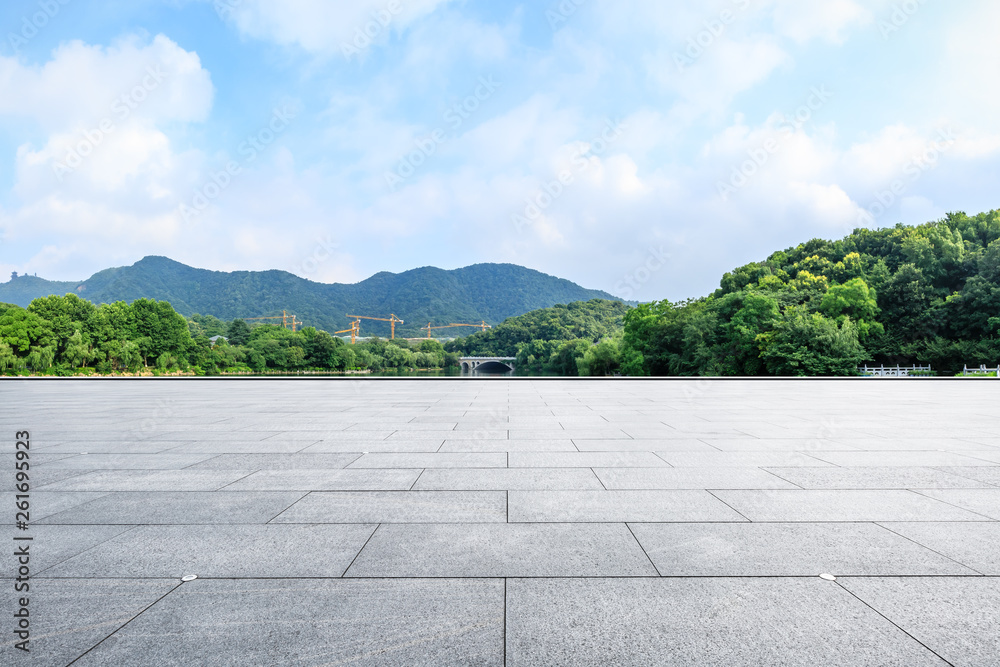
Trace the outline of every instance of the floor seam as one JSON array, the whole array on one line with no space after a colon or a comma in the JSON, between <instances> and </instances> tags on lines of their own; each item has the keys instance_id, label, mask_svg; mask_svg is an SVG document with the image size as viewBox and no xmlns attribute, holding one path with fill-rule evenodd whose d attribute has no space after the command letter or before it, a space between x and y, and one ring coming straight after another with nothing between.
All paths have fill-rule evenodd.
<instances>
[{"instance_id":1,"label":"floor seam","mask_svg":"<svg viewBox=\"0 0 1000 667\"><path fill-rule=\"evenodd\" d=\"M929 652L937 657L950 667L956 667L953 663L949 661L900 626L887 616L839 582L836 582L839 587L882 618L895 627L901 632L916 642Z\"/></svg>"},{"instance_id":2,"label":"floor seam","mask_svg":"<svg viewBox=\"0 0 1000 667\"><path fill-rule=\"evenodd\" d=\"M221 491L232 485L249 477L261 471L261 469L257 469L241 477L211 491Z\"/></svg>"},{"instance_id":3,"label":"floor seam","mask_svg":"<svg viewBox=\"0 0 1000 667\"><path fill-rule=\"evenodd\" d=\"M975 569L970 566L944 554L939 551L903 534L896 531L880 522L873 522L873 524L891 533L909 541L948 560L981 576L987 576L986 574ZM884 522L888 524L893 522Z\"/></svg>"},{"instance_id":4,"label":"floor seam","mask_svg":"<svg viewBox=\"0 0 1000 667\"><path fill-rule=\"evenodd\" d=\"M66 666L69 667L97 648L108 639L122 630L128 625L155 605L182 586L184 582L179 582L171 589L142 609L134 616L99 641L74 659Z\"/></svg>"},{"instance_id":5,"label":"floor seam","mask_svg":"<svg viewBox=\"0 0 1000 667\"><path fill-rule=\"evenodd\" d=\"M629 522L625 522L625 526L629 531L636 543L640 548L644 554L658 576L662 577L662 573L660 572L658 568L652 560L648 553L635 534Z\"/></svg>"},{"instance_id":6,"label":"floor seam","mask_svg":"<svg viewBox=\"0 0 1000 667\"><path fill-rule=\"evenodd\" d=\"M347 574L351 568L355 563L374 536L381 527L382 523L378 523L374 529L351 562L340 576L339 579L343 579L347 578ZM385 577L391 579L396 577Z\"/></svg>"},{"instance_id":7,"label":"floor seam","mask_svg":"<svg viewBox=\"0 0 1000 667\"><path fill-rule=\"evenodd\" d=\"M705 489L705 492L710 494L710 495L718 500L738 514L748 521L748 522L753 523L751 519L721 498L720 498L711 490Z\"/></svg>"},{"instance_id":8,"label":"floor seam","mask_svg":"<svg viewBox=\"0 0 1000 667\"><path fill-rule=\"evenodd\" d=\"M264 523L263 525L270 525L272 521L276 520L278 518L287 511L293 507L305 498L313 493L312 491L307 491L299 498L283 509L279 512L273 517Z\"/></svg>"}]
</instances>

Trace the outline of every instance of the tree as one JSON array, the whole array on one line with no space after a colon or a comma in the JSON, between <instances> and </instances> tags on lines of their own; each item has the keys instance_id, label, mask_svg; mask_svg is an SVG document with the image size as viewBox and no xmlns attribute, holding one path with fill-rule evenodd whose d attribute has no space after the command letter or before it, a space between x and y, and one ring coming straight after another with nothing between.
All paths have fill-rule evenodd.
<instances>
[{"instance_id":1,"label":"tree","mask_svg":"<svg viewBox=\"0 0 1000 667\"><path fill-rule=\"evenodd\" d=\"M314 367L336 369L341 360L337 353L338 348L346 345L341 339L335 338L325 331L318 331L308 338L304 348L306 353L307 364Z\"/></svg>"},{"instance_id":2,"label":"tree","mask_svg":"<svg viewBox=\"0 0 1000 667\"><path fill-rule=\"evenodd\" d=\"M51 330L48 322L34 313L15 306L0 314L0 340L4 341L17 353L27 353L30 347L37 344L44 346L55 345L57 339Z\"/></svg>"},{"instance_id":3,"label":"tree","mask_svg":"<svg viewBox=\"0 0 1000 667\"><path fill-rule=\"evenodd\" d=\"M81 333L78 329L69 339L65 350L62 357L73 367L85 367L94 357L94 353L90 346L88 341L85 341Z\"/></svg>"},{"instance_id":4,"label":"tree","mask_svg":"<svg viewBox=\"0 0 1000 667\"><path fill-rule=\"evenodd\" d=\"M846 376L855 375L857 366L869 357L859 342L857 328L847 316L841 324L818 313L811 313L804 307L796 307L788 310L772 332L762 334L759 338L762 359L770 373L781 376Z\"/></svg>"},{"instance_id":5,"label":"tree","mask_svg":"<svg viewBox=\"0 0 1000 667\"><path fill-rule=\"evenodd\" d=\"M129 371L135 371L142 359L138 344L132 340L127 340L122 343L119 354L119 362L122 368Z\"/></svg>"},{"instance_id":6,"label":"tree","mask_svg":"<svg viewBox=\"0 0 1000 667\"><path fill-rule=\"evenodd\" d=\"M48 346L33 346L30 350L26 360L28 368L29 366L33 372L41 372L47 370L52 367L56 354L55 346L50 345Z\"/></svg>"},{"instance_id":7,"label":"tree","mask_svg":"<svg viewBox=\"0 0 1000 667\"><path fill-rule=\"evenodd\" d=\"M230 323L226 331L226 336L230 344L240 346L244 345L250 340L250 328L244 320L240 319L233 319Z\"/></svg>"},{"instance_id":8,"label":"tree","mask_svg":"<svg viewBox=\"0 0 1000 667\"><path fill-rule=\"evenodd\" d=\"M0 340L0 372L6 371L15 367L16 361L17 359L11 347L4 341Z\"/></svg>"},{"instance_id":9,"label":"tree","mask_svg":"<svg viewBox=\"0 0 1000 667\"><path fill-rule=\"evenodd\" d=\"M873 336L884 333L884 326L877 321L879 310L875 293L862 278L853 278L843 285L832 285L822 299L819 308L820 312L839 321L844 317L849 317L857 324L860 341L866 341Z\"/></svg>"},{"instance_id":10,"label":"tree","mask_svg":"<svg viewBox=\"0 0 1000 667\"><path fill-rule=\"evenodd\" d=\"M583 376L604 376L611 375L620 368L620 353L617 341L606 339L587 349L582 359L578 360L578 375Z\"/></svg>"},{"instance_id":11,"label":"tree","mask_svg":"<svg viewBox=\"0 0 1000 667\"><path fill-rule=\"evenodd\" d=\"M579 361L583 359L587 351L591 346L591 341L578 339L563 343L551 356L545 369L558 375L569 376L579 376Z\"/></svg>"}]
</instances>

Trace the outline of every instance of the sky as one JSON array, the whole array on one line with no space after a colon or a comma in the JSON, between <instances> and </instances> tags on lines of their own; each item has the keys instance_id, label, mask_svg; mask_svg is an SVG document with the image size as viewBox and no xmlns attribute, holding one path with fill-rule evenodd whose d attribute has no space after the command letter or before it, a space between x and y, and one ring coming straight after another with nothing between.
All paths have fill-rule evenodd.
<instances>
[{"instance_id":1,"label":"sky","mask_svg":"<svg viewBox=\"0 0 1000 667\"><path fill-rule=\"evenodd\" d=\"M972 214L999 208L1000 156L1000 51L994 46L1000 6L995 0L557 0L501 3L469 0L6 0L0 7L0 281L14 271L73 281L156 254L215 271L282 269L318 282L358 282L377 272L432 266L450 269L483 262L512 262L633 300L684 299L712 292L724 272L813 238L840 238L856 228L925 223L959 210Z\"/></svg>"}]
</instances>

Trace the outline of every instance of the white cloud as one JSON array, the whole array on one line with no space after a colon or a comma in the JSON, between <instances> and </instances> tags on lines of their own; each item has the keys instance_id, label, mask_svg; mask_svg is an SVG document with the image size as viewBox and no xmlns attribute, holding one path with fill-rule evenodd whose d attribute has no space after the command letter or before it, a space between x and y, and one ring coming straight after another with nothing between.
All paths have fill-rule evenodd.
<instances>
[{"instance_id":1,"label":"white cloud","mask_svg":"<svg viewBox=\"0 0 1000 667\"><path fill-rule=\"evenodd\" d=\"M224 18L230 18L242 34L284 45L297 45L310 53L325 54L341 52L344 44L363 50L372 43L386 42L391 32L400 33L413 23L450 0L238 0L217 0L216 6Z\"/></svg>"},{"instance_id":2,"label":"white cloud","mask_svg":"<svg viewBox=\"0 0 1000 667\"><path fill-rule=\"evenodd\" d=\"M818 38L835 44L842 44L847 38L847 32L852 27L868 25L873 21L873 14L862 3L855 0L824 0L820 2L803 2L803 0L774 0L773 18L775 30L782 35L788 37L801 44ZM868 4L881 5L886 3L877 0Z\"/></svg>"},{"instance_id":3,"label":"white cloud","mask_svg":"<svg viewBox=\"0 0 1000 667\"><path fill-rule=\"evenodd\" d=\"M147 45L139 37L129 36L107 47L74 41L59 46L43 66L28 65L14 57L0 57L0 115L29 117L48 131L93 128L103 118L118 120L136 114L155 121L203 121L211 108L214 91L209 73L202 68L198 54L183 49L164 35L158 35Z\"/></svg>"},{"instance_id":4,"label":"white cloud","mask_svg":"<svg viewBox=\"0 0 1000 667\"><path fill-rule=\"evenodd\" d=\"M990 0L986 2L971 3L961 20L948 27L944 36L944 50L934 82L935 95L944 103L950 103L952 114L987 127L995 127L995 119L1000 113L1000 88L994 83L1000 79L1000 51L996 46L996 27L1000 22L1000 5Z\"/></svg>"},{"instance_id":5,"label":"white cloud","mask_svg":"<svg viewBox=\"0 0 1000 667\"><path fill-rule=\"evenodd\" d=\"M196 55L160 34L147 43L132 35L108 47L86 45L76 41L59 46L45 64L36 67L11 58L0 59L0 115L28 117L48 135L41 147L23 143L16 151L14 193L22 204L6 212L0 222L8 239L15 239L52 232L60 234L68 247L95 240L124 245L168 242L179 232L176 195L202 161L197 151L177 151L163 128L166 124L204 120L211 108L213 93L211 78Z\"/></svg>"}]
</instances>

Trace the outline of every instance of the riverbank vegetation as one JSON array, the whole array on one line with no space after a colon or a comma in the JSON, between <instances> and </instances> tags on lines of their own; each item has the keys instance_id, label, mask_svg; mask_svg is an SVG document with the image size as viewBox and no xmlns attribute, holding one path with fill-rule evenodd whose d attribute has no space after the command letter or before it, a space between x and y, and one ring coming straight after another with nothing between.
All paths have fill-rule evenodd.
<instances>
[{"instance_id":1,"label":"riverbank vegetation","mask_svg":"<svg viewBox=\"0 0 1000 667\"><path fill-rule=\"evenodd\" d=\"M619 301L595 299L535 310L506 320L490 329L450 341L370 339L353 345L313 327L294 332L276 325L256 325L197 314L186 320L166 302L147 299L96 305L74 295L38 297L26 308L0 303L0 373L13 374L135 373L139 372L212 374L234 372L349 371L456 367L460 356L515 356L519 375L740 376L856 376L858 365L931 365L939 375L952 375L967 365L995 367L1000 359L1000 210L971 217L959 212L933 223L876 230L858 229L840 241L813 240L726 273L713 295L679 302L661 301L631 307Z\"/></svg>"},{"instance_id":2,"label":"riverbank vegetation","mask_svg":"<svg viewBox=\"0 0 1000 667\"><path fill-rule=\"evenodd\" d=\"M418 368L433 369L458 366L457 355L446 353L439 341L389 341L373 338L352 346L326 332L308 328L295 332L277 325L250 326L238 318L227 323L209 316L186 320L166 302L139 298L132 303L118 302L97 306L72 294L35 299L27 308L0 303L0 374L66 375L81 374L205 374L313 371L346 372Z\"/></svg>"}]
</instances>

